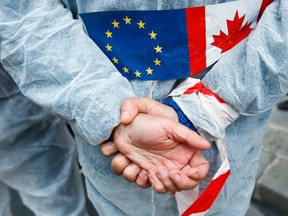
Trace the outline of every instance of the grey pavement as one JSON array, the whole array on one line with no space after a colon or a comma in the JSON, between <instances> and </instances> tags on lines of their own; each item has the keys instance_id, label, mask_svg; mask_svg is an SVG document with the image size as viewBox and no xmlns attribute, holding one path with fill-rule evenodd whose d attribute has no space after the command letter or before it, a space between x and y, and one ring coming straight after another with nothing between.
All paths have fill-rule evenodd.
<instances>
[{"instance_id":1,"label":"grey pavement","mask_svg":"<svg viewBox=\"0 0 288 216\"><path fill-rule=\"evenodd\" d=\"M288 111L280 111L275 107L273 110L269 126L264 139L264 143L260 160L260 167L257 176L257 180L250 207L246 215L247 216L288 216ZM12 210L15 216L34 216L31 212L23 206L16 192L12 190L12 204L13 202ZM87 205L90 216L97 216L96 211L88 200Z\"/></svg>"},{"instance_id":2,"label":"grey pavement","mask_svg":"<svg viewBox=\"0 0 288 216\"><path fill-rule=\"evenodd\" d=\"M274 211L275 215L288 215L288 111L280 111L275 107L273 110L268 130L266 134L264 139L264 143L260 160L260 165L257 176L257 180L253 196L253 201L259 203L267 208ZM288 99L287 95L284 99ZM265 215L272 215L271 214L262 214Z\"/></svg>"}]
</instances>

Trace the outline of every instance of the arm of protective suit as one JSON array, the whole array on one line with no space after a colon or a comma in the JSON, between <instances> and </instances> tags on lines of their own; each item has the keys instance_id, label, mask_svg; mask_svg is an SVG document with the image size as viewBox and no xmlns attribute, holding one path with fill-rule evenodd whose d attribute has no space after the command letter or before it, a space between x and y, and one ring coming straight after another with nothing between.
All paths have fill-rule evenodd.
<instances>
[{"instance_id":1,"label":"arm of protective suit","mask_svg":"<svg viewBox=\"0 0 288 216\"><path fill-rule=\"evenodd\" d=\"M278 1L273 2L267 7L256 28L251 34L247 40L243 41L218 61L202 80L202 84L221 98L236 112L232 115L223 113L221 106L207 106L199 101L202 93L175 95L173 98L197 129L208 132L214 138L222 138L226 127L238 117L238 114L245 115L256 115L272 108L277 101L288 92L288 0ZM213 117L218 114L227 120L227 124L221 124Z\"/></svg>"},{"instance_id":2,"label":"arm of protective suit","mask_svg":"<svg viewBox=\"0 0 288 216\"><path fill-rule=\"evenodd\" d=\"M84 33L82 23L78 20L73 19L69 10L64 8L60 1L20 1L0 0L0 28L1 62L19 87L23 94L41 106L61 116L75 128L77 132L93 144L101 143L109 137L112 130L119 122L120 107L123 100L130 97L135 97L128 81L124 78L120 74L90 38Z\"/></svg>"}]
</instances>

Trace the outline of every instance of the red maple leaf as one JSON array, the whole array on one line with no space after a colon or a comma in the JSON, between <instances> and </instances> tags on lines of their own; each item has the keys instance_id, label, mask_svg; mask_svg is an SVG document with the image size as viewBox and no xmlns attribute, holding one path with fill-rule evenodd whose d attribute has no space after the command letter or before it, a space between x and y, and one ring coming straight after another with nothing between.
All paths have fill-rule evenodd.
<instances>
[{"instance_id":1,"label":"red maple leaf","mask_svg":"<svg viewBox=\"0 0 288 216\"><path fill-rule=\"evenodd\" d=\"M221 29L220 34L221 35L213 35L214 42L210 44L216 46L221 49L221 53L223 53L227 51L233 47L237 44L249 34L253 29L254 28L250 28L252 22L248 23L248 22L242 27L243 22L245 17L245 15L243 15L240 19L237 10L233 20L227 20L228 34L227 36Z\"/></svg>"}]
</instances>

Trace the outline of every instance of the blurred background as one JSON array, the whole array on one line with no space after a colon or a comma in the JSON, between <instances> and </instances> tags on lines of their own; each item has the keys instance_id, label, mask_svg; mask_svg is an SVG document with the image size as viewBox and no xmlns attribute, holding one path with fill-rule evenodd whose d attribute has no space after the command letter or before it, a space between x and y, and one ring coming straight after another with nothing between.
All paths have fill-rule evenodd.
<instances>
[{"instance_id":1,"label":"blurred background","mask_svg":"<svg viewBox=\"0 0 288 216\"><path fill-rule=\"evenodd\" d=\"M260 160L260 165L257 176L257 180L250 208L246 216L288 216L288 96L285 96L273 109L273 110L269 126L264 139L264 143Z\"/></svg>"},{"instance_id":2,"label":"blurred background","mask_svg":"<svg viewBox=\"0 0 288 216\"><path fill-rule=\"evenodd\" d=\"M288 216L288 95L282 99L278 105L274 107L268 129L264 139L264 143L260 160L260 165L257 176L257 180L250 207L246 215L247 216ZM12 211L15 216L33 216L33 213L26 208L22 203L17 193L11 189L12 205ZM90 216L97 216L97 213L87 198L87 205Z\"/></svg>"}]
</instances>

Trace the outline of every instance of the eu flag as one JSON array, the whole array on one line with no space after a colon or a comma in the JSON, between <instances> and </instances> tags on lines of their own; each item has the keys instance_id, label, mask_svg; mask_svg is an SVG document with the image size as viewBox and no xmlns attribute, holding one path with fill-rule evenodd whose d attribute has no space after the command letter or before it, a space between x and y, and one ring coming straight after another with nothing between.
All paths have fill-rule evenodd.
<instances>
[{"instance_id":1,"label":"eu flag","mask_svg":"<svg viewBox=\"0 0 288 216\"><path fill-rule=\"evenodd\" d=\"M189 56L187 42L186 13L184 8L179 10L173 10L173 15L171 16L171 11L124 11L100 12L80 14L84 22L89 35L122 74L124 76L129 79L158 80L164 80L185 78L190 76Z\"/></svg>"}]
</instances>

